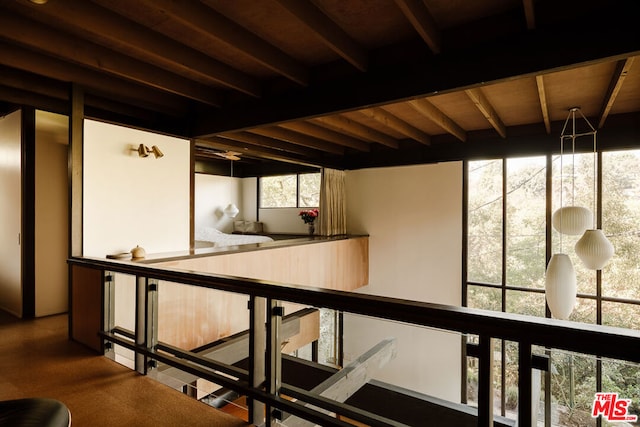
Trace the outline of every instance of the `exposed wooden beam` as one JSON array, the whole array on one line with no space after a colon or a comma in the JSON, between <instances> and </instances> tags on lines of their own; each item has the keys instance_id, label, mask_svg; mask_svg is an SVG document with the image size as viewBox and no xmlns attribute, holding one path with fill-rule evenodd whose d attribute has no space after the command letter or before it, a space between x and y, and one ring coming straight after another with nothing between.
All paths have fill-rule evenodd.
<instances>
[{"instance_id":1,"label":"exposed wooden beam","mask_svg":"<svg viewBox=\"0 0 640 427\"><path fill-rule=\"evenodd\" d=\"M268 137L288 142L294 144L327 152L340 155L344 154L344 147L333 144L317 138L286 129L277 127L265 127L250 129L249 132Z\"/></svg>"},{"instance_id":2,"label":"exposed wooden beam","mask_svg":"<svg viewBox=\"0 0 640 427\"><path fill-rule=\"evenodd\" d=\"M548 134L551 132L550 119L548 106L546 96L546 92L544 83L544 79L543 75L536 75L536 82L537 86L540 105L543 118L545 124L545 128Z\"/></svg>"},{"instance_id":3,"label":"exposed wooden beam","mask_svg":"<svg viewBox=\"0 0 640 427\"><path fill-rule=\"evenodd\" d=\"M242 152L244 156L249 156L283 162L311 166L313 167L326 166L313 160L298 155L277 150L253 145L251 144L234 142L234 140L227 139L220 137L209 137L206 139L200 139L196 140L196 148L211 148L219 150L229 150Z\"/></svg>"},{"instance_id":4,"label":"exposed wooden beam","mask_svg":"<svg viewBox=\"0 0 640 427\"><path fill-rule=\"evenodd\" d=\"M433 53L438 54L441 50L441 36L439 31L433 18L422 0L394 0L403 13L413 26L418 33L429 47Z\"/></svg>"},{"instance_id":5,"label":"exposed wooden beam","mask_svg":"<svg viewBox=\"0 0 640 427\"><path fill-rule=\"evenodd\" d=\"M431 141L430 136L419 129L402 120L391 113L379 107L374 107L374 108L359 110L362 114L374 120L383 125L400 133L425 145L430 145Z\"/></svg>"},{"instance_id":6,"label":"exposed wooden beam","mask_svg":"<svg viewBox=\"0 0 640 427\"><path fill-rule=\"evenodd\" d=\"M68 101L48 96L40 93L36 93L23 89L7 86L0 84L0 100L16 105L30 106L35 108L62 114L68 114L69 106ZM0 111L0 118L4 115L4 111Z\"/></svg>"},{"instance_id":7,"label":"exposed wooden beam","mask_svg":"<svg viewBox=\"0 0 640 427\"><path fill-rule=\"evenodd\" d=\"M292 153L313 157L318 155L318 151L309 148L261 135L244 131L228 133L218 135L219 137L260 147L272 149L283 152Z\"/></svg>"},{"instance_id":8,"label":"exposed wooden beam","mask_svg":"<svg viewBox=\"0 0 640 427\"><path fill-rule=\"evenodd\" d=\"M387 146L393 148L399 148L399 143L394 138L363 125L341 115L334 115L332 116L324 116L313 119L313 122L332 128L345 133Z\"/></svg>"},{"instance_id":9,"label":"exposed wooden beam","mask_svg":"<svg viewBox=\"0 0 640 427\"><path fill-rule=\"evenodd\" d=\"M146 108L150 110L163 112L172 115L184 115L188 105L185 101L177 96L110 76L42 54L0 41L0 63L17 69L28 70L46 77L64 82L72 81L82 86L86 92L103 95Z\"/></svg>"},{"instance_id":10,"label":"exposed wooden beam","mask_svg":"<svg viewBox=\"0 0 640 427\"><path fill-rule=\"evenodd\" d=\"M169 19L175 20L197 32L205 37L215 39L224 43L231 49L239 51L271 70L280 74L301 85L307 85L309 77L307 68L303 65L274 46L217 12L198 1L186 0L138 0L137 3L143 3L147 8L163 11ZM102 5L109 7L109 1L101 0Z\"/></svg>"},{"instance_id":11,"label":"exposed wooden beam","mask_svg":"<svg viewBox=\"0 0 640 427\"><path fill-rule=\"evenodd\" d=\"M460 140L465 142L467 138L466 131L425 98L410 101L409 104L416 110L440 127Z\"/></svg>"},{"instance_id":12,"label":"exposed wooden beam","mask_svg":"<svg viewBox=\"0 0 640 427\"><path fill-rule=\"evenodd\" d=\"M367 53L340 27L311 2L295 0L277 0L287 11L293 15L326 44L331 49L359 70L366 71L367 67Z\"/></svg>"},{"instance_id":13,"label":"exposed wooden beam","mask_svg":"<svg viewBox=\"0 0 640 427\"><path fill-rule=\"evenodd\" d=\"M536 25L535 20L535 15L534 0L523 0L523 5L525 17L527 25L527 29L531 30L535 29Z\"/></svg>"},{"instance_id":14,"label":"exposed wooden beam","mask_svg":"<svg viewBox=\"0 0 640 427\"><path fill-rule=\"evenodd\" d=\"M162 68L209 85L220 85L237 90L252 96L260 96L260 86L257 80L229 66L157 32L151 30L107 9L88 1L78 2L74 0L58 0L42 5L38 5L28 2L10 2L5 5L23 14L27 13L33 18L45 24L55 23L57 27L62 27L82 37L90 36L96 43L132 56L147 60Z\"/></svg>"},{"instance_id":15,"label":"exposed wooden beam","mask_svg":"<svg viewBox=\"0 0 640 427\"><path fill-rule=\"evenodd\" d=\"M318 385L309 392L313 395L317 395L340 403L344 402L361 388L379 372L385 365L396 357L397 353L397 340L394 338L389 338L382 341L361 355L352 362ZM296 417L290 417L284 419L281 424L288 427L313 427L315 423ZM321 410L323 412L328 413L327 411Z\"/></svg>"},{"instance_id":16,"label":"exposed wooden beam","mask_svg":"<svg viewBox=\"0 0 640 427\"><path fill-rule=\"evenodd\" d=\"M34 21L13 15L0 14L0 37L11 40L38 50L46 52L52 56L76 63L103 72L162 90L190 98L214 106L220 106L222 102L220 94L214 89L179 76L130 57L118 53L95 44L83 41L59 31L44 26Z\"/></svg>"},{"instance_id":17,"label":"exposed wooden beam","mask_svg":"<svg viewBox=\"0 0 640 427\"><path fill-rule=\"evenodd\" d=\"M69 98L68 84L59 81L9 67L0 65L1 84L10 87L58 99L67 101Z\"/></svg>"},{"instance_id":18,"label":"exposed wooden beam","mask_svg":"<svg viewBox=\"0 0 640 427\"><path fill-rule=\"evenodd\" d=\"M608 88L599 117L598 129L602 127L612 107L628 73L634 61L634 57L630 57L617 62L616 67Z\"/></svg>"},{"instance_id":19,"label":"exposed wooden beam","mask_svg":"<svg viewBox=\"0 0 640 427\"><path fill-rule=\"evenodd\" d=\"M370 145L369 143L353 137L305 121L301 121L297 122L280 123L278 126L305 134L347 147L355 149L359 151L368 152L370 151Z\"/></svg>"},{"instance_id":20,"label":"exposed wooden beam","mask_svg":"<svg viewBox=\"0 0 640 427\"><path fill-rule=\"evenodd\" d=\"M480 88L474 88L465 90L466 93L487 120L494 128L499 133L502 138L506 138L506 127L493 107Z\"/></svg>"},{"instance_id":21,"label":"exposed wooden beam","mask_svg":"<svg viewBox=\"0 0 640 427\"><path fill-rule=\"evenodd\" d=\"M360 75L343 75L330 80L314 82L314 88L297 88L286 92L286 98L275 95L227 106L224 110L198 111L199 118L193 125L193 135L210 135L222 132L316 117L423 97L427 97L460 89L510 81L519 76L529 76L572 69L587 63L592 65L639 54L640 42L632 16L638 15L628 2L616 3L620 7L617 20L605 21L587 16L577 25L568 26L566 21L552 22L533 31L519 32L509 37L509 43L494 39L482 41L472 47L455 49L422 61L413 60L395 61L392 67L382 67L371 61L365 79ZM412 48L403 43L393 46L394 52ZM571 45L557 41L572 39ZM384 53L375 51L370 56Z\"/></svg>"}]
</instances>

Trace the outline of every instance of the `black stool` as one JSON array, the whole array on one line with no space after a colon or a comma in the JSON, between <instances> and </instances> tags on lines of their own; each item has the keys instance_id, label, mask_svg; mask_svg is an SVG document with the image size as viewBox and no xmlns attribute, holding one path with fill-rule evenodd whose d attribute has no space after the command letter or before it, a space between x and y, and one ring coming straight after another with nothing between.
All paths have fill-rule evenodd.
<instances>
[{"instance_id":1,"label":"black stool","mask_svg":"<svg viewBox=\"0 0 640 427\"><path fill-rule=\"evenodd\" d=\"M69 427L71 424L71 415L66 405L54 399L40 398L30 398L26 399L21 399L4 401L0 401L0 426L23 427Z\"/></svg>"}]
</instances>

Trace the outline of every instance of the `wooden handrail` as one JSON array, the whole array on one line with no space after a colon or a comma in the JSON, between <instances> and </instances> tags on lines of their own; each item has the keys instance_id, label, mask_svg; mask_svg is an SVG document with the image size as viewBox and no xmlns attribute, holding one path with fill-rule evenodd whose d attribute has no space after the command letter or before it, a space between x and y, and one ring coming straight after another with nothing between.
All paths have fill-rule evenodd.
<instances>
[{"instance_id":1,"label":"wooden handrail","mask_svg":"<svg viewBox=\"0 0 640 427\"><path fill-rule=\"evenodd\" d=\"M212 289L309 305L451 331L467 334L481 335L518 342L525 340L528 344L632 362L640 362L640 331L529 316L525 315L451 306L340 291L283 284L260 280L247 279L174 269L132 262L80 257L73 257L68 260L70 265L121 273Z\"/></svg>"}]
</instances>

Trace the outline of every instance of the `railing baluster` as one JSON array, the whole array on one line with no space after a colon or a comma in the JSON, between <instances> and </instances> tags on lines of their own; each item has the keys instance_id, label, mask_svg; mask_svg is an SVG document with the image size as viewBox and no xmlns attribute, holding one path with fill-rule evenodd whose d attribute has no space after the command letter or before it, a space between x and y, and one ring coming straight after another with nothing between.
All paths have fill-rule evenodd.
<instances>
[{"instance_id":1,"label":"railing baluster","mask_svg":"<svg viewBox=\"0 0 640 427\"><path fill-rule=\"evenodd\" d=\"M266 377L267 393L278 397L281 384L281 347L282 341L280 332L282 319L284 313L279 301L268 297L266 306L268 310L267 321L266 364ZM273 416L271 407L267 407L267 416L266 425L272 425L274 426L278 424L277 420Z\"/></svg>"},{"instance_id":2,"label":"railing baluster","mask_svg":"<svg viewBox=\"0 0 640 427\"><path fill-rule=\"evenodd\" d=\"M479 338L478 349L479 353L478 396L478 426L489 427L493 427L493 396L494 392L493 387L493 341L490 336L482 335Z\"/></svg>"},{"instance_id":3,"label":"railing baluster","mask_svg":"<svg viewBox=\"0 0 640 427\"><path fill-rule=\"evenodd\" d=\"M146 320L145 331L146 329L145 344L149 350L155 350L158 343L158 303L159 281L154 279L147 279L146 306ZM155 365L155 361L147 360L145 364L147 370L148 369Z\"/></svg>"},{"instance_id":4,"label":"railing baluster","mask_svg":"<svg viewBox=\"0 0 640 427\"><path fill-rule=\"evenodd\" d=\"M142 345L146 344L146 336L147 314L146 304L147 300L147 279L142 276L136 276L136 292L135 315L135 343L138 345ZM146 374L146 357L143 355L136 352L134 365L137 372L141 374Z\"/></svg>"},{"instance_id":5,"label":"railing baluster","mask_svg":"<svg viewBox=\"0 0 640 427\"><path fill-rule=\"evenodd\" d=\"M105 331L111 332L115 326L115 273L108 271L103 271L103 285L102 289L103 293L102 300L102 330ZM112 359L115 359L115 351L112 343L104 339L102 341L102 348L104 355Z\"/></svg>"},{"instance_id":6,"label":"railing baluster","mask_svg":"<svg viewBox=\"0 0 640 427\"><path fill-rule=\"evenodd\" d=\"M532 347L531 343L522 340L519 344L518 355L519 353L518 362L519 360L518 370L519 380L518 391L518 427L530 427L532 418Z\"/></svg>"},{"instance_id":7,"label":"railing baluster","mask_svg":"<svg viewBox=\"0 0 640 427\"><path fill-rule=\"evenodd\" d=\"M262 389L265 385L265 366L267 333L265 328L266 314L266 306L267 302L265 298L251 296L249 303L250 314L249 347L249 380L252 387ZM262 425L264 421L265 405L254 399L250 399L248 403L249 413L249 421L256 425Z\"/></svg>"}]
</instances>

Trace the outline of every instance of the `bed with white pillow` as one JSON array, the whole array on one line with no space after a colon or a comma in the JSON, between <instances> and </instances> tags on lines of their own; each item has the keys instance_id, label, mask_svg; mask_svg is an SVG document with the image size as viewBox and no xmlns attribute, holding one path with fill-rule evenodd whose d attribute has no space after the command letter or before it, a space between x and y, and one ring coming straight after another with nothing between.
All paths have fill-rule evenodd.
<instances>
[{"instance_id":1,"label":"bed with white pillow","mask_svg":"<svg viewBox=\"0 0 640 427\"><path fill-rule=\"evenodd\" d=\"M201 247L211 246L220 247L270 242L275 241L270 237L262 235L240 234L230 234L222 232L212 227L204 227L196 231L195 239L196 241L211 244L200 244Z\"/></svg>"}]
</instances>

